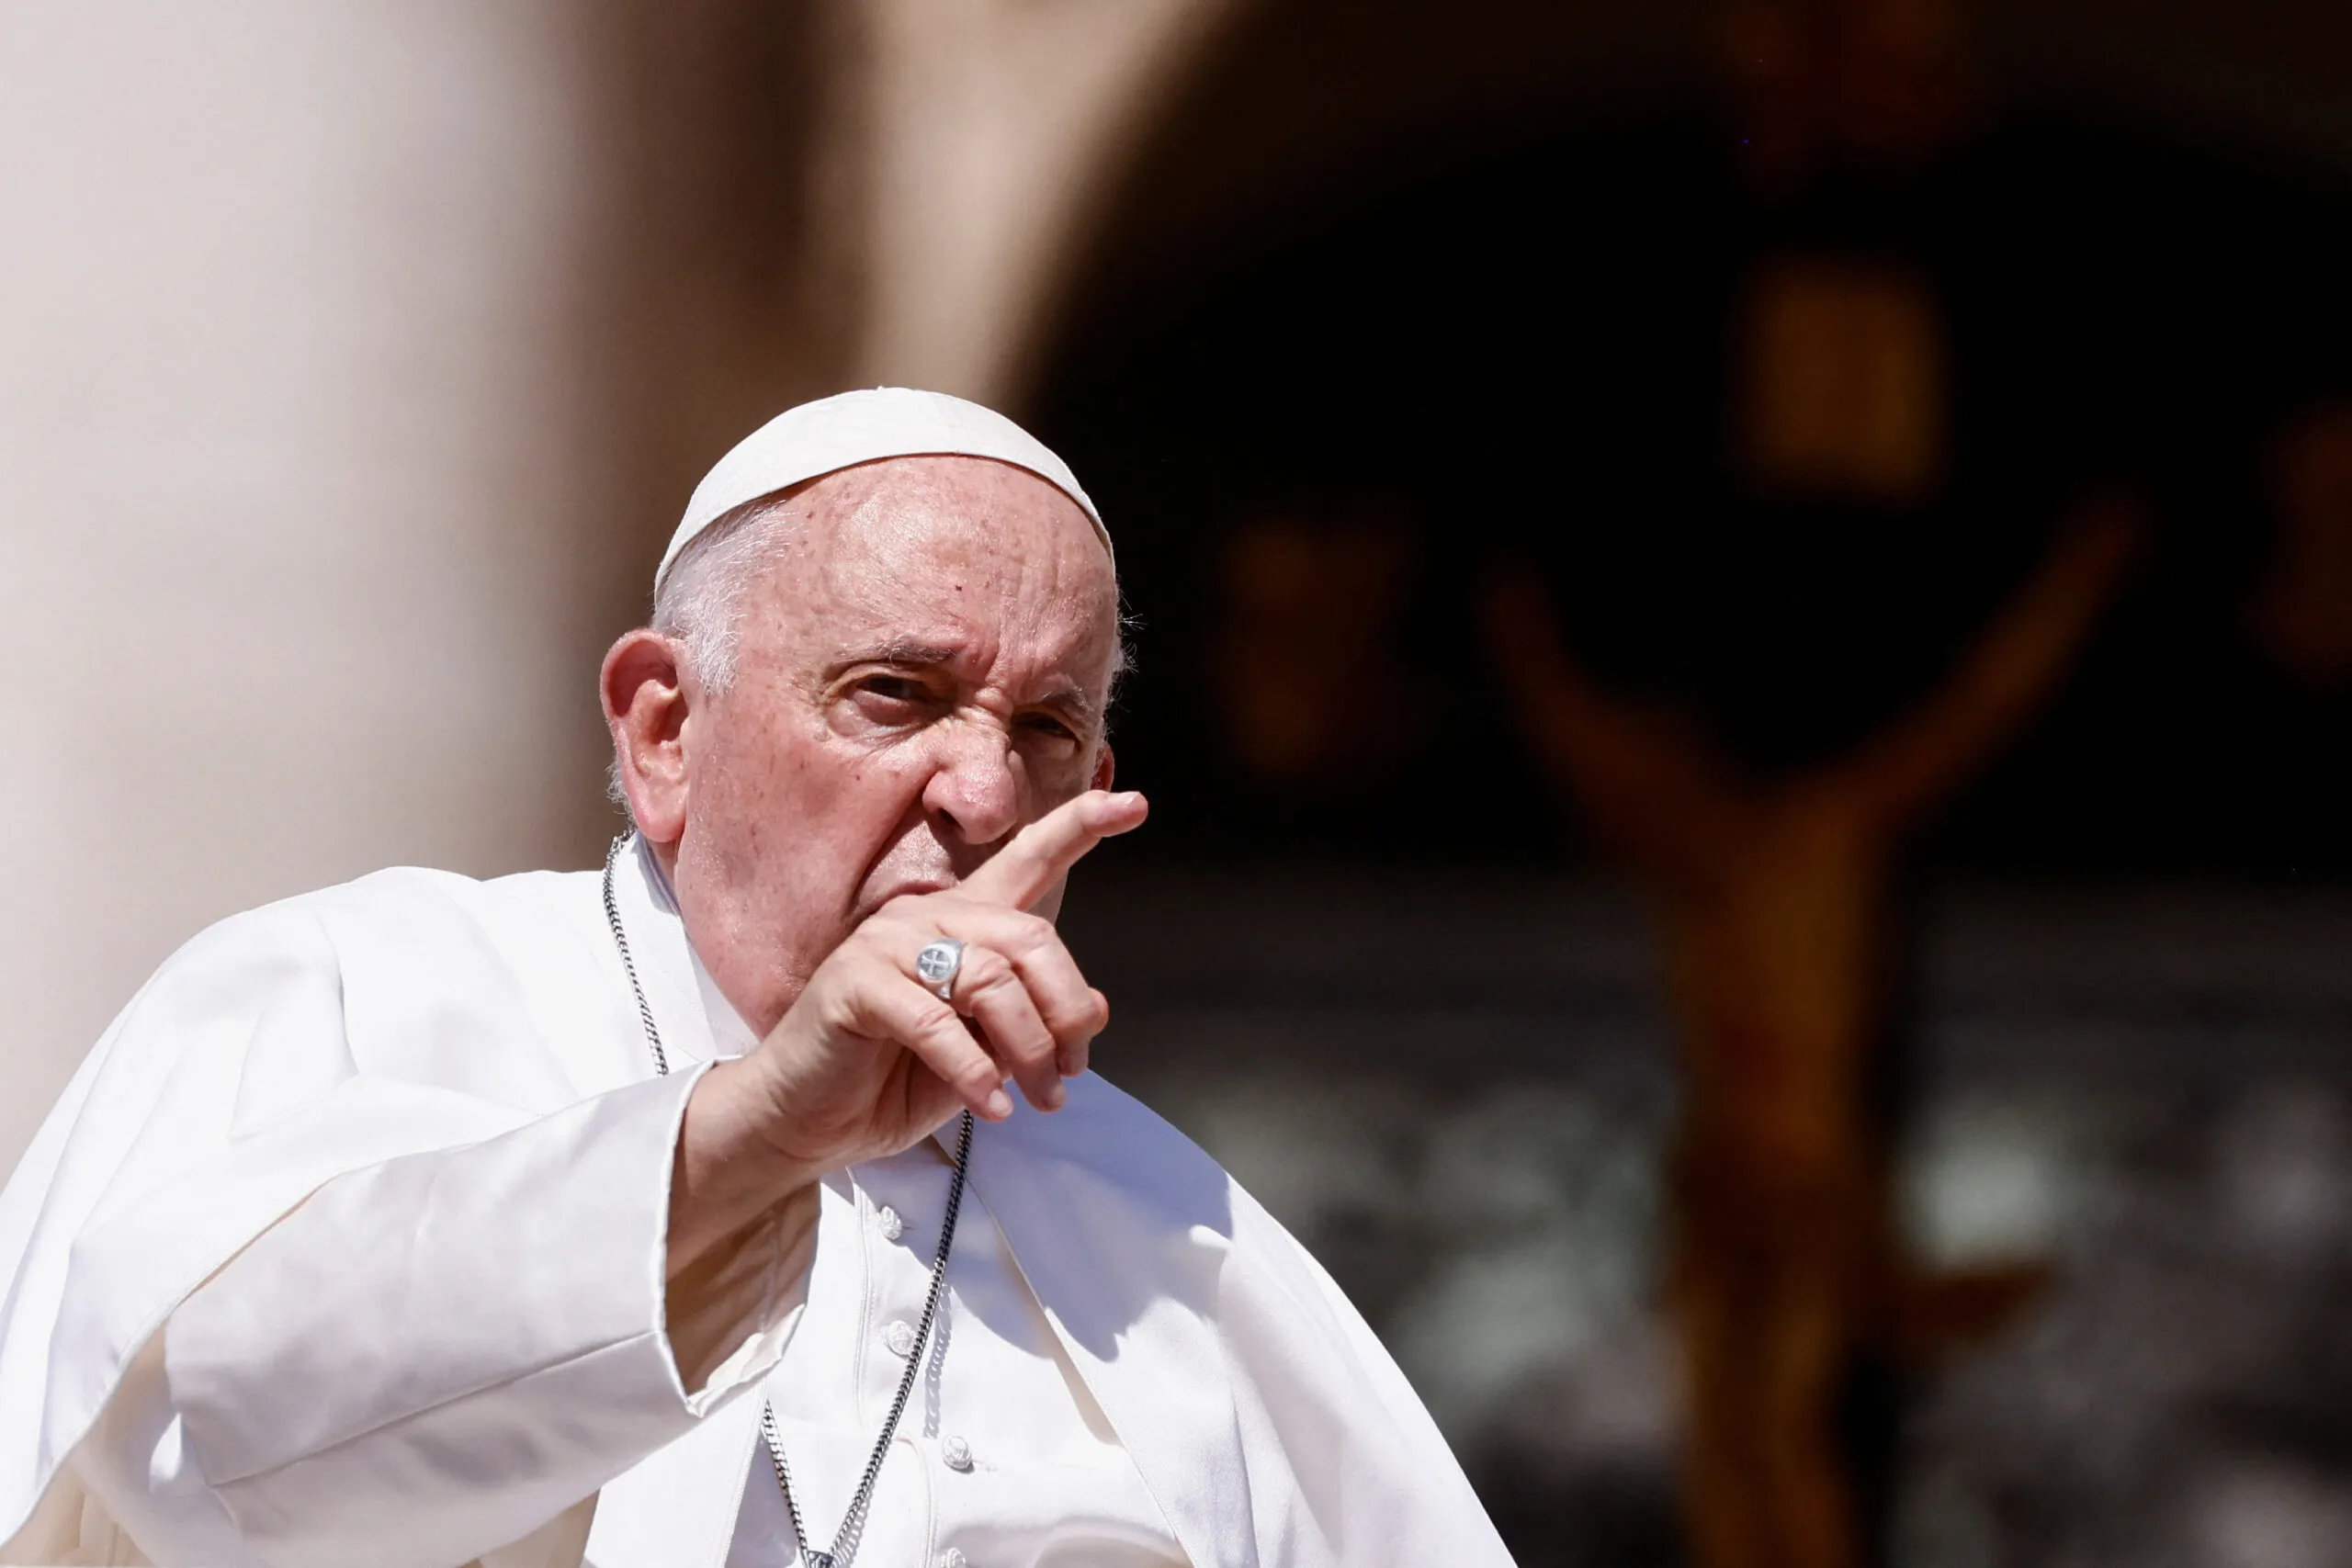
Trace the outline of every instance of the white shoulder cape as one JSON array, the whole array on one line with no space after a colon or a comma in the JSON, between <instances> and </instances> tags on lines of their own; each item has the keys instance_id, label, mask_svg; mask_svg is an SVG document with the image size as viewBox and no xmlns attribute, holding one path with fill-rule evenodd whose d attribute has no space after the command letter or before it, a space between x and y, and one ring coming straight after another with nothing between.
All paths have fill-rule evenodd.
<instances>
[{"instance_id":1,"label":"white shoulder cape","mask_svg":"<svg viewBox=\"0 0 2352 1568\"><path fill-rule=\"evenodd\" d=\"M70 1463L131 1362L187 1294L329 1180L397 1159L473 1146L649 1077L639 1022L590 874L536 874L487 883L404 868L232 918L189 942L135 997L80 1068L0 1199L0 1562L90 1537L90 1500ZM1223 1568L1510 1562L1448 1448L1391 1359L1317 1263L1201 1149L1131 1098L1092 1075L1073 1083L1066 1109L982 1128L970 1176L1032 1288L1193 1563ZM652 1497L678 1521L666 1545L707 1540L723 1552L758 1402L737 1398L659 1452L618 1456L602 1482ZM655 906L628 856L622 898L641 973L666 1034L706 1027L676 917ZM586 1532L566 1528L528 1554L533 1563L577 1563ZM658 1548L615 1540L588 1552L604 1568Z\"/></svg>"}]
</instances>

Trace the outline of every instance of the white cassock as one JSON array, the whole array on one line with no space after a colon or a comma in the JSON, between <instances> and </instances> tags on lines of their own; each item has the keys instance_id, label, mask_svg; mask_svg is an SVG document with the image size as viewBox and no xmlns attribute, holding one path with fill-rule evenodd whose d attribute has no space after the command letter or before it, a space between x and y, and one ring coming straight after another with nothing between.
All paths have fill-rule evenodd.
<instances>
[{"instance_id":1,"label":"white cassock","mask_svg":"<svg viewBox=\"0 0 2352 1568\"><path fill-rule=\"evenodd\" d=\"M701 1061L745 1048L749 1035L704 976L649 860L626 854L616 886L643 985L678 1071L656 1078L593 874L537 874L488 882L401 869L235 917L196 939L151 979L85 1063L0 1201L0 1562L526 1568L700 1568L791 1562L789 1523L757 1430L763 1392L774 1402L812 1545L829 1545L903 1368L895 1325L919 1315L949 1169L935 1142L827 1179L812 1242L747 1246L683 1323L665 1322L665 1219L677 1124ZM1074 1080L1065 1110L978 1128L938 1342L888 1456L855 1560L868 1568L1505 1564L1510 1560L1443 1441L1387 1355L1310 1257L1193 1144L1105 1081ZM724 1355L701 1388L684 1387L671 1346L692 1334Z\"/></svg>"}]
</instances>

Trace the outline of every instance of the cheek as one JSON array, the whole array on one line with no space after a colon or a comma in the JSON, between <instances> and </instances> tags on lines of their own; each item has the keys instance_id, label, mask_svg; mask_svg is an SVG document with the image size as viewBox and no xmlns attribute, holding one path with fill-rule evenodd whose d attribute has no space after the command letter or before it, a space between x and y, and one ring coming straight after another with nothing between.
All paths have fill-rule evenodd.
<instances>
[{"instance_id":1,"label":"cheek","mask_svg":"<svg viewBox=\"0 0 2352 1568\"><path fill-rule=\"evenodd\" d=\"M883 755L845 745L828 733L787 735L763 745L713 748L707 773L695 779L695 814L722 847L719 852L736 869L736 880L769 881L801 874L797 868L825 866L837 877L842 865L858 866L873 856L920 791L923 773L912 750Z\"/></svg>"},{"instance_id":2,"label":"cheek","mask_svg":"<svg viewBox=\"0 0 2352 1568\"><path fill-rule=\"evenodd\" d=\"M788 822L806 814L813 773L808 740L776 726L753 724L737 713L722 715L707 731L691 761L689 815L703 831L706 853L727 868L727 882L739 886L763 879L763 869L773 865L779 843L789 834Z\"/></svg>"}]
</instances>

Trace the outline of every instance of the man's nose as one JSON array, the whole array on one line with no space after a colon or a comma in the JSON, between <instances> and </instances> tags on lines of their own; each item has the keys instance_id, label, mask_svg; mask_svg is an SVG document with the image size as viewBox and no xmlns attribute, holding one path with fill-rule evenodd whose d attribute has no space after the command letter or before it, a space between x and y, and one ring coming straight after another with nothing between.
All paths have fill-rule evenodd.
<instances>
[{"instance_id":1,"label":"man's nose","mask_svg":"<svg viewBox=\"0 0 2352 1568\"><path fill-rule=\"evenodd\" d=\"M955 726L956 733L940 738L944 751L922 795L925 807L949 829L942 838L976 848L994 844L1019 825L1019 782L1010 738L991 725L969 724Z\"/></svg>"}]
</instances>

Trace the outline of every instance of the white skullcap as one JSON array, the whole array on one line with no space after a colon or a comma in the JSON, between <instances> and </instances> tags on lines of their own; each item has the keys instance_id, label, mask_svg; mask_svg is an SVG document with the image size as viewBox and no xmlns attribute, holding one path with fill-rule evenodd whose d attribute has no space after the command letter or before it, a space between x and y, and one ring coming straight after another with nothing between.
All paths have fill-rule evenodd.
<instances>
[{"instance_id":1,"label":"white skullcap","mask_svg":"<svg viewBox=\"0 0 2352 1568\"><path fill-rule=\"evenodd\" d=\"M995 459L1027 469L1064 491L1084 510L1108 551L1111 542L1095 507L1060 457L1005 416L975 403L944 394L898 388L881 388L843 393L791 408L755 431L725 455L697 485L656 573L656 588L685 547L708 525L745 503L843 468L891 457L931 455L965 455Z\"/></svg>"}]
</instances>

